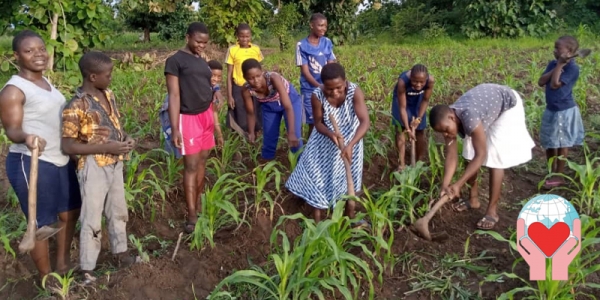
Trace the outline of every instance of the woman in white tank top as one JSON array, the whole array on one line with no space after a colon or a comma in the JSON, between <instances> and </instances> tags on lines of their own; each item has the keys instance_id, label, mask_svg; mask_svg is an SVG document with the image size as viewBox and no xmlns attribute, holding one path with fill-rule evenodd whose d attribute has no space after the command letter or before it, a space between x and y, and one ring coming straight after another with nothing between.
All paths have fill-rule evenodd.
<instances>
[{"instance_id":1,"label":"woman in white tank top","mask_svg":"<svg viewBox=\"0 0 600 300\"><path fill-rule=\"evenodd\" d=\"M81 201L74 163L68 156L63 154L60 149L61 133L61 112L66 102L65 97L42 76L47 67L48 55L44 42L39 35L32 31L26 30L16 35L13 40L13 49L20 70L17 75L13 75L0 92L0 119L9 139L13 143L10 147L6 162L7 177L18 198L24 214L28 215L29 174L31 150L35 147L34 140L37 136L39 151L37 194L37 219L36 244L30 254L38 270L41 279L51 272L66 273L72 268L69 259L70 255L69 251L81 205ZM51 271L47 238L56 235L57 252L56 269Z\"/></svg>"}]
</instances>

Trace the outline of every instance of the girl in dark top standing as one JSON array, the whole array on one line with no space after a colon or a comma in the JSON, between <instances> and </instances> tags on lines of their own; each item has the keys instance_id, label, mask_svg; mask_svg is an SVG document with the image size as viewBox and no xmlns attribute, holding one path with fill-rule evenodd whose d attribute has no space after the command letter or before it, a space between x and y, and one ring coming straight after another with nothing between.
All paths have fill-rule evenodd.
<instances>
[{"instance_id":1,"label":"girl in dark top standing","mask_svg":"<svg viewBox=\"0 0 600 300\"><path fill-rule=\"evenodd\" d=\"M416 140L416 159L422 161L427 150L427 142L425 133L426 125L426 112L428 105L434 86L434 80L433 76L428 74L427 68L423 64L418 64L413 66L411 70L403 72L399 77L393 92L392 112L394 129L396 127L396 142L399 153L399 162L398 171L402 171L405 167L405 143L406 139L404 133L409 135L410 140ZM414 135L412 131L413 127L415 130Z\"/></svg>"},{"instance_id":2,"label":"girl in dark top standing","mask_svg":"<svg viewBox=\"0 0 600 300\"><path fill-rule=\"evenodd\" d=\"M211 86L211 70L207 62L201 56L209 40L209 31L203 23L195 22L189 25L186 36L186 46L167 59L165 66L165 71L169 100L169 115L172 131L172 141L175 147L179 148L183 156L184 166L184 190L188 213L185 229L187 233L193 232L201 207L199 197L203 190L206 162L210 151L215 145L214 133L215 123L212 107L213 97L213 90ZM218 97L220 92L216 91L214 96Z\"/></svg>"}]
</instances>

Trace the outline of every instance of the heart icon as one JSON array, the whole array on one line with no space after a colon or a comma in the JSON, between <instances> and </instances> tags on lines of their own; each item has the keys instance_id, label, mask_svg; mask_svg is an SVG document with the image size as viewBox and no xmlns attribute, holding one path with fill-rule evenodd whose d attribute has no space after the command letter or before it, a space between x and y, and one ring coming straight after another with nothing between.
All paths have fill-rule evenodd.
<instances>
[{"instance_id":1,"label":"heart icon","mask_svg":"<svg viewBox=\"0 0 600 300\"><path fill-rule=\"evenodd\" d=\"M531 240L536 244L549 259L570 235L570 229L568 225L563 222L559 222L555 224L549 229L541 222L535 222L528 226L528 235Z\"/></svg>"}]
</instances>

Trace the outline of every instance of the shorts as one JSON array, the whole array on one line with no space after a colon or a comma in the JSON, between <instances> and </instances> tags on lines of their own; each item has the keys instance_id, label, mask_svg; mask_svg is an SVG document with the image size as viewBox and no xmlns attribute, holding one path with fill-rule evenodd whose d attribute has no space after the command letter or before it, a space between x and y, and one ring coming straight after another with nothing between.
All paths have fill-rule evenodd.
<instances>
[{"instance_id":1,"label":"shorts","mask_svg":"<svg viewBox=\"0 0 600 300\"><path fill-rule=\"evenodd\" d=\"M181 153L183 156L196 154L204 150L210 150L216 145L214 136L215 122L213 112L213 104L211 104L209 108L205 111L196 115L192 115L180 114L179 125L183 140L181 149Z\"/></svg>"},{"instance_id":2,"label":"shorts","mask_svg":"<svg viewBox=\"0 0 600 300\"><path fill-rule=\"evenodd\" d=\"M574 107L561 111L551 111L547 109L544 111L541 122L540 139L541 146L545 149L569 148L575 146L582 146L585 135L583 123L579 108L575 105Z\"/></svg>"},{"instance_id":3,"label":"shorts","mask_svg":"<svg viewBox=\"0 0 600 300\"><path fill-rule=\"evenodd\" d=\"M396 97L392 101L392 125L395 127L399 126L404 129L408 128L402 121L398 101ZM407 118L409 123L411 122L413 117L418 119L418 112L420 108L421 102L420 100L416 105L408 106L406 108ZM426 129L427 125L427 112L425 112L422 117L420 123L416 129L420 131Z\"/></svg>"},{"instance_id":4,"label":"shorts","mask_svg":"<svg viewBox=\"0 0 600 300\"><path fill-rule=\"evenodd\" d=\"M58 221L58 214L61 213L82 208L82 204L79 185L76 172L76 164L71 161L65 166L60 167L48 162L42 160L38 160L37 203L37 224L38 228L54 224ZM6 170L9 181L18 198L22 210L27 218L28 216L28 203L29 177L31 157L24 154L11 152L7 155L6 162Z\"/></svg>"},{"instance_id":5,"label":"shorts","mask_svg":"<svg viewBox=\"0 0 600 300\"><path fill-rule=\"evenodd\" d=\"M304 124L310 124L310 125L314 124L312 105L311 101L312 95L314 90L312 91L302 91L302 97L303 109L304 113L302 115L303 119L302 120Z\"/></svg>"},{"instance_id":6,"label":"shorts","mask_svg":"<svg viewBox=\"0 0 600 300\"><path fill-rule=\"evenodd\" d=\"M532 149L536 146L528 131L526 124L525 113L523 101L518 93L513 90L517 100L516 105L500 115L500 117L489 126L486 133L487 139L487 156L484 161L483 165L489 168L498 169L506 169L526 163L532 159ZM472 142L471 137L465 137L463 144L463 157L468 160L472 160L476 154Z\"/></svg>"}]
</instances>

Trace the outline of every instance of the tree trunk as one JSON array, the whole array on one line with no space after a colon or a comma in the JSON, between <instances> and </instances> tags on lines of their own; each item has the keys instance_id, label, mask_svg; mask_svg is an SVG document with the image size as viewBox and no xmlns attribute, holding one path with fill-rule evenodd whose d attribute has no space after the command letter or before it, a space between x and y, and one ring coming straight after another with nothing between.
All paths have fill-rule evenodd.
<instances>
[{"instance_id":1,"label":"tree trunk","mask_svg":"<svg viewBox=\"0 0 600 300\"><path fill-rule=\"evenodd\" d=\"M144 37L143 41L144 43L149 42L150 42L150 28L146 27L145 29L144 27Z\"/></svg>"},{"instance_id":2,"label":"tree trunk","mask_svg":"<svg viewBox=\"0 0 600 300\"><path fill-rule=\"evenodd\" d=\"M58 29L58 20L59 16L58 12L54 12L52 17L51 24L50 39L55 41L56 39L57 41ZM48 66L47 67L51 72L53 69L55 53L55 50L56 49L52 48L49 54Z\"/></svg>"}]
</instances>

